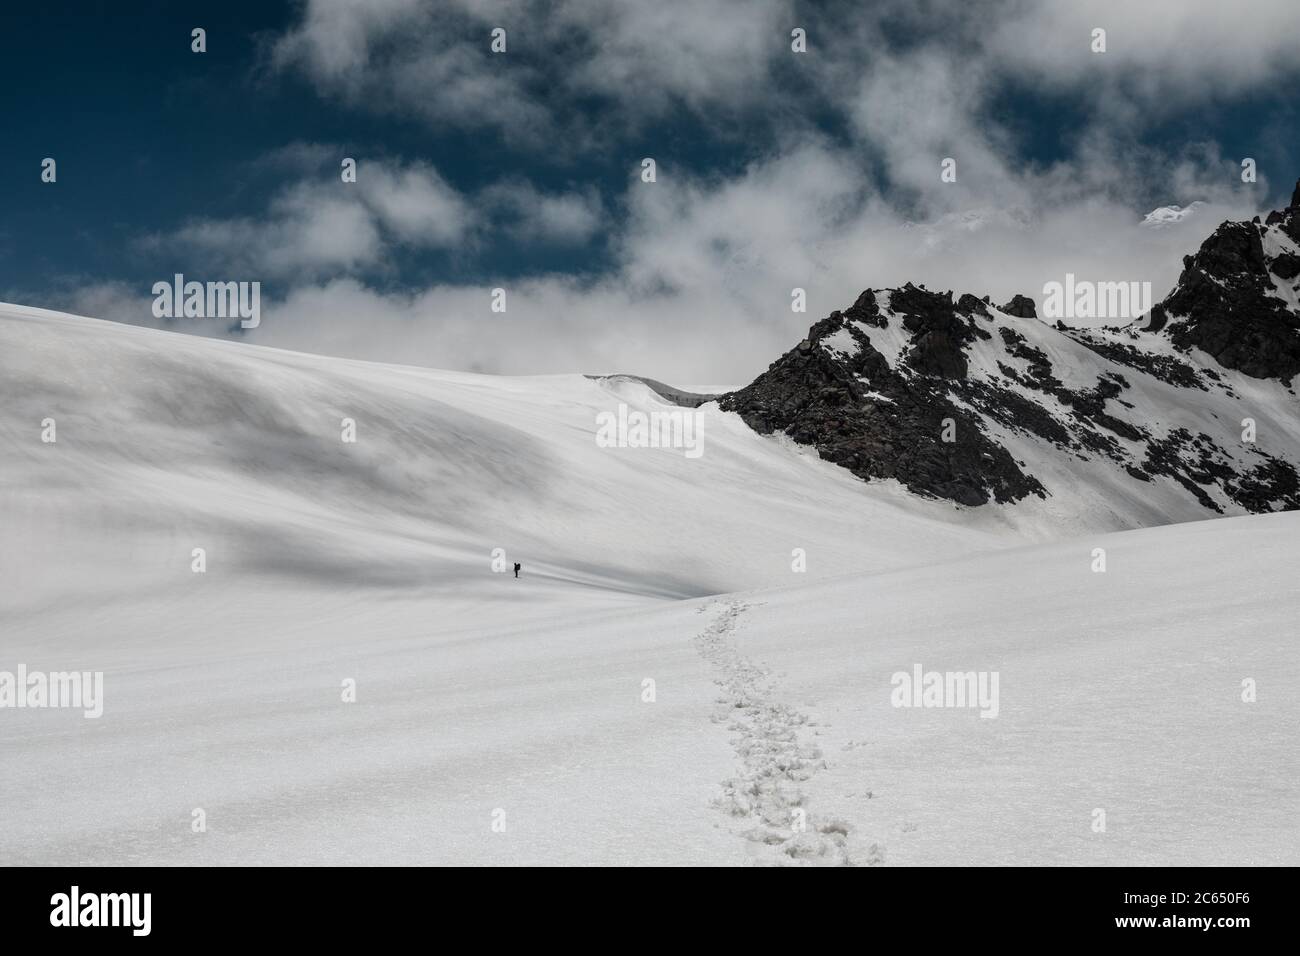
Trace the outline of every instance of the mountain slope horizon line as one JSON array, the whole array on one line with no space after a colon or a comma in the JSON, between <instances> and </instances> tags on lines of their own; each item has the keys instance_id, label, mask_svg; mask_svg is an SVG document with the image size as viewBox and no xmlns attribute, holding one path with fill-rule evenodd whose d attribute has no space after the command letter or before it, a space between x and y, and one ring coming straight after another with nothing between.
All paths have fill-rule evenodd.
<instances>
[{"instance_id":1,"label":"mountain slope horizon line","mask_svg":"<svg viewBox=\"0 0 1300 956\"><path fill-rule=\"evenodd\" d=\"M1064 485L1079 485L1094 499L1119 494L1142 508L1149 497L1185 515L1189 499L1205 516L1300 509L1300 423L1292 381L1300 369L1300 190L1299 182L1288 207L1248 222L1224 221L1185 262L1176 287L1141 319L1123 327L1077 328L1038 320L1034 301L1020 294L998 308L986 297L932 292L921 286L865 290L852 305L813 324L807 336L744 388L718 394L691 392L640 376L587 376L638 381L669 402L695 408L715 401L762 436L779 432L862 479L896 479L911 493L967 506L1053 498ZM1163 506L1151 505L1152 520L1160 518Z\"/></svg>"}]
</instances>

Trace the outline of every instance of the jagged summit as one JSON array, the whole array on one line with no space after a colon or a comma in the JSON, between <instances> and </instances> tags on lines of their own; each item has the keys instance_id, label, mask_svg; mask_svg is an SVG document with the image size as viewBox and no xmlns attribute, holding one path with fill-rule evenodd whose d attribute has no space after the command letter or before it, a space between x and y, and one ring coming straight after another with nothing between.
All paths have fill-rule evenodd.
<instances>
[{"instance_id":1,"label":"jagged summit","mask_svg":"<svg viewBox=\"0 0 1300 956\"><path fill-rule=\"evenodd\" d=\"M1265 222L1223 222L1194 255L1187 256L1176 288L1152 310L1147 330L1165 333L1178 350L1200 349L1225 368L1236 369L1254 378L1275 378L1288 383L1300 370L1300 181L1287 209L1270 213Z\"/></svg>"},{"instance_id":2,"label":"jagged summit","mask_svg":"<svg viewBox=\"0 0 1300 956\"><path fill-rule=\"evenodd\" d=\"M762 434L780 432L865 479L895 478L913 492L971 505L1049 496L1064 483L1092 482L1100 496L1118 491L1139 498L1156 487L1193 498L1210 513L1300 508L1300 429L1291 379L1300 369L1300 184L1291 206L1262 222L1225 222L1186 263L1178 285L1145 319L1121 328L1080 329L1037 320L1034 300L1019 294L999 309L986 297L934 292L909 284L897 289L868 289L849 307L813 324L806 338L748 386L723 397L720 403ZM1253 387L1242 376L1265 381Z\"/></svg>"},{"instance_id":3,"label":"jagged summit","mask_svg":"<svg viewBox=\"0 0 1300 956\"><path fill-rule=\"evenodd\" d=\"M759 433L784 432L798 442L817 447L822 456L865 478L897 478L915 490L967 504L980 504L992 497L1005 502L1043 491L1037 482L1024 474L1007 451L972 428L964 442L948 444L937 441L945 418L970 426L965 412L945 396L937 383L964 379L968 369L966 345L991 333L974 322L973 314L988 307L974 297L962 297L960 311L948 294L930 292L910 285L881 294L867 289L847 311L834 313L811 328L807 338L775 363L750 386L722 398L722 408L737 411ZM935 387L916 388L917 380L936 383Z\"/></svg>"}]
</instances>

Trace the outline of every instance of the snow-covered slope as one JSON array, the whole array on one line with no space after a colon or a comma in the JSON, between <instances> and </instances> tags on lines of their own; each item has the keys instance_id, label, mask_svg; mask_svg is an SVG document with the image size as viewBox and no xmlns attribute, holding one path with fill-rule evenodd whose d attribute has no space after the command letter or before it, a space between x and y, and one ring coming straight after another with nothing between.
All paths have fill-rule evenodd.
<instances>
[{"instance_id":1,"label":"snow-covered slope","mask_svg":"<svg viewBox=\"0 0 1300 956\"><path fill-rule=\"evenodd\" d=\"M891 864L1293 865L1300 860L1300 826L1294 813L1300 754L1293 741L1300 700L1291 690L1300 676L1300 652L1292 624L1300 604L1294 573L1300 515L1284 514L1197 522L978 556L929 568L880 573L858 582L833 582L731 598L738 611L728 637L744 660L763 666L768 676L755 679L754 717L779 715L778 728L796 727L810 778L760 806L806 806L819 852L835 840L836 820L848 823L847 857L859 863L879 859ZM978 708L913 708L893 706L894 676L920 666L927 672L998 673L998 717L984 720ZM788 835L774 845L797 856L808 844ZM1106 572L1093 571L1096 548L1106 551ZM1246 681L1258 695L1248 703Z\"/></svg>"},{"instance_id":2,"label":"snow-covered slope","mask_svg":"<svg viewBox=\"0 0 1300 956\"><path fill-rule=\"evenodd\" d=\"M79 602L111 601L172 585L193 589L232 577L245 588L282 580L341 590L437 592L449 600L514 599L513 581L489 571L493 548L524 564L527 580L551 582L603 602L630 595L680 598L790 580L793 549L803 548L812 576L901 565L998 545L1013 526L999 513L953 515L951 505L918 501L895 484L864 495L862 482L801 449L763 439L714 404L701 409L703 454L691 459L681 449L598 447L597 416L625 404L634 410L679 412L646 386L627 379L592 380L580 375L506 378L377 365L282 352L6 306L0 313L0 439L6 452L0 502L6 531L0 564L7 586L0 607L76 618ZM194 548L206 549L206 576L190 573ZM355 421L356 442L343 442L344 419ZM41 441L46 419L53 419L56 442Z\"/></svg>"},{"instance_id":3,"label":"snow-covered slope","mask_svg":"<svg viewBox=\"0 0 1300 956\"><path fill-rule=\"evenodd\" d=\"M1299 655L1293 633L1300 597L1293 574L1299 515L1285 513L1178 525L966 558L956 562L769 590L596 612L547 608L540 592L559 582L529 582L520 596L459 614L436 595L372 598L285 586L250 591L205 583L205 594L170 583L111 605L85 602L79 630L6 639L6 655L34 666L95 667L105 670L105 716L91 721L67 710L0 713L0 855L7 863L107 863L1066 864L1298 864L1296 801ZM998 717L984 720L976 709L892 707L895 673L928 670L998 673ZM340 703L340 681L357 680L357 703ZM1094 547L1107 549L1107 572L1093 573ZM205 811L206 833L191 830L194 810ZM1257 682L1256 702L1241 699L1246 679Z\"/></svg>"},{"instance_id":4,"label":"snow-covered slope","mask_svg":"<svg viewBox=\"0 0 1300 956\"><path fill-rule=\"evenodd\" d=\"M0 312L0 670L103 671L103 716L58 709L0 709L0 858L11 863L564 863L1297 862L1293 800L1296 652L1289 631L1300 597L1292 577L1295 517L1273 514L1103 536L1101 532L1202 514L1157 481L1158 495L1113 494L1104 481L1043 480L1053 495L968 507L913 494L892 477L864 481L791 439L761 435L715 402L702 405L704 453L597 445L597 415L618 410L681 411L650 386L626 377L499 378L352 362L249 347L6 306ZM998 718L966 710L893 709L891 675L913 668L1000 673ZM1041 328L1061 370L1094 350L1051 340ZM519 580L490 568L496 547L525 566ZM1094 547L1108 550L1107 573L1092 573ZM1244 679L1258 681L1258 702L1241 702ZM991 328L1028 321L997 309ZM1092 832L1095 809L1107 810L1107 833ZM193 573L193 549L206 549L206 572ZM344 418L355 422L357 442L343 442ZM1260 422L1290 428L1281 409ZM1166 393L1142 380L1153 407Z\"/></svg>"}]
</instances>

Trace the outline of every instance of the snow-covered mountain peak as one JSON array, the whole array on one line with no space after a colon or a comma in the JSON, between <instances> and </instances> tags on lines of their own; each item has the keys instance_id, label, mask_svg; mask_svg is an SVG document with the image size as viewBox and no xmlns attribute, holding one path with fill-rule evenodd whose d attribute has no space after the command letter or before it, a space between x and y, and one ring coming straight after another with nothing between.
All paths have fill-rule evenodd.
<instances>
[{"instance_id":1,"label":"snow-covered mountain peak","mask_svg":"<svg viewBox=\"0 0 1300 956\"><path fill-rule=\"evenodd\" d=\"M1159 207L1146 214L1142 223L1144 227L1155 229L1162 229L1184 222L1198 213L1205 203L1197 200L1184 207L1175 204Z\"/></svg>"},{"instance_id":2,"label":"snow-covered mountain peak","mask_svg":"<svg viewBox=\"0 0 1300 956\"><path fill-rule=\"evenodd\" d=\"M1174 520L1173 515L1257 512L1300 507L1300 434L1291 379L1300 369L1300 185L1291 205L1262 222L1224 222L1186 262L1178 287L1145 317L1122 326L1084 329L1038 319L1033 299L1019 295L999 308L986 296L934 292L917 286L864 291L852 305L812 325L807 337L748 386L724 397L721 404L762 434L781 432L865 479L896 478L913 491L967 505L1080 495L1111 499L1117 509L1150 513L1154 520Z\"/></svg>"},{"instance_id":3,"label":"snow-covered mountain peak","mask_svg":"<svg viewBox=\"0 0 1300 956\"><path fill-rule=\"evenodd\" d=\"M1198 350L1211 356L1217 365L1238 370L1253 378L1276 379L1288 384L1300 370L1300 182L1288 208L1270 213L1265 221L1225 221L1202 244L1195 254L1184 257L1184 267L1174 291L1152 309L1147 331L1160 332L1181 352Z\"/></svg>"}]
</instances>

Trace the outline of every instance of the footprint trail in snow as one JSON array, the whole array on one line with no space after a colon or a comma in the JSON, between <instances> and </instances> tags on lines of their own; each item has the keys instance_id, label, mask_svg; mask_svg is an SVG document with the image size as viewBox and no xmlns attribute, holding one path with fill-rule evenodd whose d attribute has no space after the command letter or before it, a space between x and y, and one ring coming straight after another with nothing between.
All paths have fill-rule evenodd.
<instances>
[{"instance_id":1,"label":"footprint trail in snow","mask_svg":"<svg viewBox=\"0 0 1300 956\"><path fill-rule=\"evenodd\" d=\"M756 854L773 864L853 865L848 849L850 826L840 820L821 820L808 810L808 798L802 785L826 765L819 748L800 740L800 728L809 724L807 716L773 698L768 671L741 656L732 639L747 603L730 602L701 609L702 613L720 606L722 612L693 640L698 651L717 671L715 682L721 689L713 721L726 724L742 766L738 775L723 782L723 794L714 803L734 818L747 818L752 825L742 834L757 845ZM879 861L881 851L873 844L869 862Z\"/></svg>"}]
</instances>

